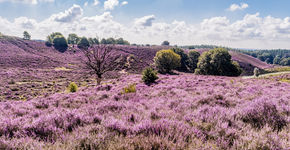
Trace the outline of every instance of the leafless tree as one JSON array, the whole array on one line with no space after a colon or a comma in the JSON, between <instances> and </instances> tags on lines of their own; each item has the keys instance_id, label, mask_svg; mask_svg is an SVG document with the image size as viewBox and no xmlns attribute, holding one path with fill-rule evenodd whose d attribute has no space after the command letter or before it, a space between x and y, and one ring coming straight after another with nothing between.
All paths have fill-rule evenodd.
<instances>
[{"instance_id":1,"label":"leafless tree","mask_svg":"<svg viewBox=\"0 0 290 150\"><path fill-rule=\"evenodd\" d=\"M120 68L122 64L117 60L120 59L121 59L121 54L118 54L117 51L116 47L113 45L109 45L100 44L92 46L91 46L88 48L83 48L82 51L84 53L85 59L83 61L85 65L85 68L89 70L90 74L95 74L97 78L97 84L100 85L104 74L109 71L114 71Z\"/></svg>"}]
</instances>

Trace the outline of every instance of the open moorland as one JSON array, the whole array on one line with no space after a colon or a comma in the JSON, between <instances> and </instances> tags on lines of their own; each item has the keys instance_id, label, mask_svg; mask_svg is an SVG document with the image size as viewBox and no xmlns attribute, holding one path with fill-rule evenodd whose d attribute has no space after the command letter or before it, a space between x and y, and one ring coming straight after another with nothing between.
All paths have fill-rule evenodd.
<instances>
[{"instance_id":1,"label":"open moorland","mask_svg":"<svg viewBox=\"0 0 290 150\"><path fill-rule=\"evenodd\" d=\"M84 68L83 63L84 56L80 49L70 46L66 52L60 53L52 47L47 47L44 42L40 42L5 36L0 38L0 149L130 149L144 150L171 149L264 149L282 150L290 148L290 130L289 126L290 118L290 74L286 72L256 77L251 76L255 67L266 70L274 69L278 66L270 65L255 58L238 52L230 51L233 60L237 61L243 70L242 76L234 77L198 75L192 73L175 71L171 74L158 74L159 78L153 83L149 85L143 82L141 73L143 69L153 64L155 55L159 50L172 48L168 46L130 46L118 45L114 47L121 56L118 60L122 67L105 74L101 85L97 85L95 76L90 75ZM71 82L75 82L78 87L78 91L71 93L66 89ZM196 49L201 54L209 49Z\"/></svg>"}]
</instances>

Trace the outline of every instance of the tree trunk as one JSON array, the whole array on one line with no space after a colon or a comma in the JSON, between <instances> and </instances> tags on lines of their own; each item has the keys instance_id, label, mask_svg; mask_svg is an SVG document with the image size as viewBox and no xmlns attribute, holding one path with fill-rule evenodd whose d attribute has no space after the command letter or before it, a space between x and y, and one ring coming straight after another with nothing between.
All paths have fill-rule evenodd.
<instances>
[{"instance_id":1,"label":"tree trunk","mask_svg":"<svg viewBox=\"0 0 290 150\"><path fill-rule=\"evenodd\" d=\"M101 85L102 75L97 75L97 84L100 85Z\"/></svg>"}]
</instances>

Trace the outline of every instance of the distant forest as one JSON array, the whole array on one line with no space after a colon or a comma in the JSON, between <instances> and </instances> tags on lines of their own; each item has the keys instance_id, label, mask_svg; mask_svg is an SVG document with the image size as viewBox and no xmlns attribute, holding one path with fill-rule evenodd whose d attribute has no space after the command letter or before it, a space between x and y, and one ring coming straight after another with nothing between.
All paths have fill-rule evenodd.
<instances>
[{"instance_id":1,"label":"distant forest","mask_svg":"<svg viewBox=\"0 0 290 150\"><path fill-rule=\"evenodd\" d=\"M269 64L273 64L285 66L289 66L290 64L290 50L283 49L265 50L250 50L234 49L226 47L219 46L213 45L194 45L190 46L185 46L181 48L194 49L211 49L221 47L230 50L246 54L254 57Z\"/></svg>"}]
</instances>

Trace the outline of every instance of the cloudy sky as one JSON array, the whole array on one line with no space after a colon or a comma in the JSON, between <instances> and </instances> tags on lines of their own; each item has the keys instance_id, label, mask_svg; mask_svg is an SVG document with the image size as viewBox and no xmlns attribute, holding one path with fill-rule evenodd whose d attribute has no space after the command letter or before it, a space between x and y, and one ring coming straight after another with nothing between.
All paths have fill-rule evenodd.
<instances>
[{"instance_id":1,"label":"cloudy sky","mask_svg":"<svg viewBox=\"0 0 290 150\"><path fill-rule=\"evenodd\" d=\"M257 49L270 48L286 48L290 49L290 0L0 0L0 32L9 35L22 36L23 31L26 30L31 34L33 39L44 39L50 32L61 32L65 35L72 33L76 33L81 36L93 37L97 37L101 38L106 37L123 37L132 43L145 44L159 44L166 39L172 44L184 45L195 44L210 44L226 46L237 48L253 48Z\"/></svg>"}]
</instances>

